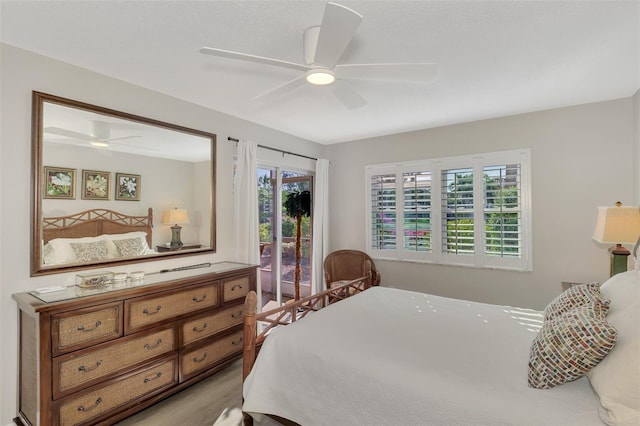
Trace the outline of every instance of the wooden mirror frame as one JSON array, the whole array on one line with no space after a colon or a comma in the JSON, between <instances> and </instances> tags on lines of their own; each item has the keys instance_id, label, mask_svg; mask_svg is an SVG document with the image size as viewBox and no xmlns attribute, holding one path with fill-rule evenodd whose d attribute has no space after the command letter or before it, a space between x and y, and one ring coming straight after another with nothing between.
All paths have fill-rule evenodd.
<instances>
[{"instance_id":1,"label":"wooden mirror frame","mask_svg":"<svg viewBox=\"0 0 640 426\"><path fill-rule=\"evenodd\" d=\"M31 175L32 185L31 208L31 276L36 276L68 272L97 268L105 268L135 263L165 260L169 257L195 255L216 251L216 216L215 212L216 174L216 135L214 134L102 107L49 94L33 91L32 96L32 166ZM210 153L211 169L209 202L210 220L210 242L209 246L194 249L173 251L120 259L112 259L79 263L45 266L42 257L42 243L44 239L43 223L44 175L43 151L44 147L43 129L44 125L44 103L50 103L112 117L133 122L205 138L211 140ZM162 212L156 212L156 224L162 217ZM143 217L153 220L150 207L148 215ZM147 206L140 206L142 210L147 211Z\"/></svg>"}]
</instances>

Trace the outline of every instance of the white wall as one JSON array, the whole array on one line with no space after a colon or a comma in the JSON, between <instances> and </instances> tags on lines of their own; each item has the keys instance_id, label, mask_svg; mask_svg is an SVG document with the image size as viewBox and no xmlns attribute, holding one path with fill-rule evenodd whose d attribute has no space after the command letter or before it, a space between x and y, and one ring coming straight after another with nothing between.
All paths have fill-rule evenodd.
<instances>
[{"instance_id":1,"label":"white wall","mask_svg":"<svg viewBox=\"0 0 640 426\"><path fill-rule=\"evenodd\" d=\"M533 226L533 272L526 273L377 260L376 265L381 271L383 285L484 302L540 308L561 291L561 281L594 281L607 279L609 264L607 247L591 241L598 205L612 205L619 200L630 206L634 200L633 113L632 98L480 121L329 146L330 161L331 249L349 248L365 249L365 222L364 165L425 158L433 158L531 147Z\"/></svg>"},{"instance_id":2,"label":"white wall","mask_svg":"<svg viewBox=\"0 0 640 426\"><path fill-rule=\"evenodd\" d=\"M10 294L53 284L73 282L74 274L60 274L34 278L30 277L30 266L31 128L31 92L35 90L217 134L217 184L215 193L217 208L217 253L153 263L136 264L129 267L110 268L115 272L137 270L151 271L209 261L214 262L233 260L234 253L232 204L232 174L235 145L227 140L227 136L254 140L265 145L317 157L325 151L323 146L136 86L0 43L0 123L0 339L4 348L0 353L0 424L9 424L16 413L17 377L17 310Z\"/></svg>"},{"instance_id":3,"label":"white wall","mask_svg":"<svg viewBox=\"0 0 640 426\"><path fill-rule=\"evenodd\" d=\"M632 98L633 102L634 137L635 155L634 167L635 177L635 205L640 205L640 88Z\"/></svg>"},{"instance_id":4,"label":"white wall","mask_svg":"<svg viewBox=\"0 0 640 426\"><path fill-rule=\"evenodd\" d=\"M163 245L171 240L170 225L162 224L162 215L165 209L178 207L186 209L190 216L191 223L182 227L181 236L183 241L209 244L210 227L207 221L200 220L204 214L208 214L210 206L197 203L202 197L195 196L205 191L209 193L210 179L195 179L196 163L109 151L106 160L98 150L71 145L53 144L44 144L43 157L47 166L70 168L76 169L76 196L75 200L53 199L43 199L42 204L43 216L47 217L68 215L94 208L108 209L129 215L146 216L148 208L152 207L154 214L154 223L152 249L157 245ZM111 183L109 200L83 200L81 196L82 169L110 172ZM140 175L140 201L114 200L115 177L117 172L127 173ZM210 174L210 169L206 163L206 171Z\"/></svg>"}]
</instances>

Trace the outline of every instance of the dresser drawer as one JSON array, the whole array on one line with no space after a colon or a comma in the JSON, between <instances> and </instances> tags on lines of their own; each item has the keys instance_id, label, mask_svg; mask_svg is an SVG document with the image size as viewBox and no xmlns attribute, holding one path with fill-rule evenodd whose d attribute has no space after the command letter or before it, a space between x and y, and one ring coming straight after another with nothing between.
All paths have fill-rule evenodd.
<instances>
[{"instance_id":1,"label":"dresser drawer","mask_svg":"<svg viewBox=\"0 0 640 426\"><path fill-rule=\"evenodd\" d=\"M223 302L234 300L239 298L243 298L247 295L250 290L250 278L246 276L238 278L223 281L224 290L223 293Z\"/></svg>"},{"instance_id":2,"label":"dresser drawer","mask_svg":"<svg viewBox=\"0 0 640 426\"><path fill-rule=\"evenodd\" d=\"M218 290L217 283L211 283L206 285L196 286L181 291L146 297L142 297L128 300L125 301L125 333L130 333L137 330L159 322L203 309L217 306L218 302Z\"/></svg>"},{"instance_id":3,"label":"dresser drawer","mask_svg":"<svg viewBox=\"0 0 640 426\"><path fill-rule=\"evenodd\" d=\"M58 314L52 315L52 352L54 356L113 339L121 336L123 332L122 309L122 302L105 304Z\"/></svg>"},{"instance_id":4,"label":"dresser drawer","mask_svg":"<svg viewBox=\"0 0 640 426\"><path fill-rule=\"evenodd\" d=\"M151 397L157 391L177 384L176 363L174 357L151 367L105 386L69 397L54 404L54 424L67 426L85 424L99 417L126 405L142 397Z\"/></svg>"},{"instance_id":5,"label":"dresser drawer","mask_svg":"<svg viewBox=\"0 0 640 426\"><path fill-rule=\"evenodd\" d=\"M210 336L225 329L241 324L243 321L243 315L244 305L237 305L232 307L224 309L215 313L185 322L182 326L182 346Z\"/></svg>"},{"instance_id":6,"label":"dresser drawer","mask_svg":"<svg viewBox=\"0 0 640 426\"><path fill-rule=\"evenodd\" d=\"M189 351L180 355L180 380L183 381L195 375L211 366L221 360L235 353L241 353L242 349L242 329L236 332L218 339L211 343L194 350Z\"/></svg>"},{"instance_id":7,"label":"dresser drawer","mask_svg":"<svg viewBox=\"0 0 640 426\"><path fill-rule=\"evenodd\" d=\"M57 399L95 381L120 372L167 353L175 350L176 342L174 328L169 328L136 338L125 338L96 347L95 350L87 351L79 355L75 353L53 358L53 397Z\"/></svg>"}]
</instances>

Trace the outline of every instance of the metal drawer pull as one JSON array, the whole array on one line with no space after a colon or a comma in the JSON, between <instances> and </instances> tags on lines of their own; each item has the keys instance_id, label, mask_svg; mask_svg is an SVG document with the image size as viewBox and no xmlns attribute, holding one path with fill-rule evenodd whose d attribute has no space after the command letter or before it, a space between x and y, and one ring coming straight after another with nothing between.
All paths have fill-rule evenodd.
<instances>
[{"instance_id":1,"label":"metal drawer pull","mask_svg":"<svg viewBox=\"0 0 640 426\"><path fill-rule=\"evenodd\" d=\"M239 344L242 343L242 338L241 336L238 340L234 340L230 343L234 346Z\"/></svg>"},{"instance_id":2,"label":"metal drawer pull","mask_svg":"<svg viewBox=\"0 0 640 426\"><path fill-rule=\"evenodd\" d=\"M148 343L144 345L144 349L147 350L155 349L159 347L162 342L162 339L159 338L154 346L152 346L149 344Z\"/></svg>"},{"instance_id":3,"label":"metal drawer pull","mask_svg":"<svg viewBox=\"0 0 640 426\"><path fill-rule=\"evenodd\" d=\"M99 321L96 321L95 326L92 328L86 328L82 325L79 325L77 328L78 331L82 331L87 332L93 331L99 327L101 325L102 325L101 321L97 320Z\"/></svg>"},{"instance_id":4,"label":"metal drawer pull","mask_svg":"<svg viewBox=\"0 0 640 426\"><path fill-rule=\"evenodd\" d=\"M242 316L242 311L239 311L232 313L231 316L234 320L235 319L239 317Z\"/></svg>"},{"instance_id":5,"label":"metal drawer pull","mask_svg":"<svg viewBox=\"0 0 640 426\"><path fill-rule=\"evenodd\" d=\"M197 296L193 296L192 301L196 302L197 303L201 302L205 300L207 296L206 294L203 294L202 298L200 299L199 300Z\"/></svg>"},{"instance_id":6,"label":"metal drawer pull","mask_svg":"<svg viewBox=\"0 0 640 426\"><path fill-rule=\"evenodd\" d=\"M81 412L84 412L89 411L95 408L101 403L102 403L102 399L100 398L98 398L95 402L95 404L91 406L87 407L82 406L84 405L79 406L77 410Z\"/></svg>"},{"instance_id":7,"label":"metal drawer pull","mask_svg":"<svg viewBox=\"0 0 640 426\"><path fill-rule=\"evenodd\" d=\"M242 289L244 287L240 284L238 284L234 285L231 289L231 291L235 291L236 288Z\"/></svg>"},{"instance_id":8,"label":"metal drawer pull","mask_svg":"<svg viewBox=\"0 0 640 426\"><path fill-rule=\"evenodd\" d=\"M193 358L193 362L198 363L199 363L205 360L207 356L207 352L205 352L201 358L195 357Z\"/></svg>"},{"instance_id":9,"label":"metal drawer pull","mask_svg":"<svg viewBox=\"0 0 640 426\"><path fill-rule=\"evenodd\" d=\"M96 363L95 367L90 367L80 366L78 367L78 371L89 372L96 370L102 363L103 362L102 360L98 360Z\"/></svg>"},{"instance_id":10,"label":"metal drawer pull","mask_svg":"<svg viewBox=\"0 0 640 426\"><path fill-rule=\"evenodd\" d=\"M149 310L145 308L143 311L143 314L149 315L153 315L158 313L161 309L161 306L159 305L155 308L157 309L153 312L150 312Z\"/></svg>"},{"instance_id":11,"label":"metal drawer pull","mask_svg":"<svg viewBox=\"0 0 640 426\"><path fill-rule=\"evenodd\" d=\"M144 381L145 384L158 379L161 377L162 373L160 372L159 371L156 375L150 378L145 378Z\"/></svg>"},{"instance_id":12,"label":"metal drawer pull","mask_svg":"<svg viewBox=\"0 0 640 426\"><path fill-rule=\"evenodd\" d=\"M199 332L197 333L204 331L207 327L207 323L204 323L202 327L200 328L199 328L196 326L194 326L192 330L195 332Z\"/></svg>"}]
</instances>

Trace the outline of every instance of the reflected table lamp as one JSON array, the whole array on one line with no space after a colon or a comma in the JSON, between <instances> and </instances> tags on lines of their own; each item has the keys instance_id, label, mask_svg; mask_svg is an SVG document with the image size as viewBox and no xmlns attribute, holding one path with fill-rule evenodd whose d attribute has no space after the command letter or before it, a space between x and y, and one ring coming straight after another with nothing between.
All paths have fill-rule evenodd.
<instances>
[{"instance_id":1,"label":"reflected table lamp","mask_svg":"<svg viewBox=\"0 0 640 426\"><path fill-rule=\"evenodd\" d=\"M171 238L170 247L175 248L183 246L180 235L182 227L179 225L184 224L189 224L189 219L187 211L184 209L180 209L176 208L174 209L168 209L164 211L162 223L165 224L174 224L171 227L172 234Z\"/></svg>"},{"instance_id":2,"label":"reflected table lamp","mask_svg":"<svg viewBox=\"0 0 640 426\"><path fill-rule=\"evenodd\" d=\"M593 239L599 243L616 244L609 249L611 258L610 273L611 276L627 270L627 259L630 253L622 244L632 244L637 242L640 236L640 206L631 207L623 206L619 201L616 206L606 207L598 207L598 213L596 227L594 232Z\"/></svg>"}]
</instances>

